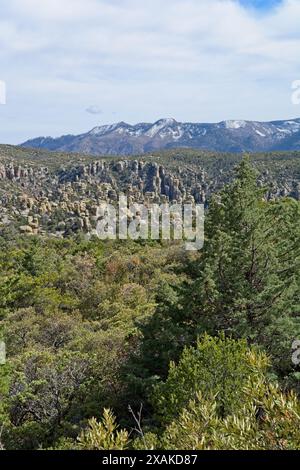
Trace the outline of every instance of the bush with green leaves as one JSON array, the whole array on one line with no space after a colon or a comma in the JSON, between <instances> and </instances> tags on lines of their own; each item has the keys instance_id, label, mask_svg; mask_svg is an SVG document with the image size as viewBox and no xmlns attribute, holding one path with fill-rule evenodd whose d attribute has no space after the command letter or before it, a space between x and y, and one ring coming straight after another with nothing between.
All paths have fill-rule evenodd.
<instances>
[{"instance_id":1,"label":"bush with green leaves","mask_svg":"<svg viewBox=\"0 0 300 470\"><path fill-rule=\"evenodd\" d=\"M294 394L286 395L282 394L277 386L262 382L251 383L245 388L243 401L239 401L234 414L230 414L225 418L221 418L218 412L218 402L205 399L200 393L188 405L181 413L178 419L170 424L163 434L158 443L158 448L174 450L178 449L193 450L300 450L300 403Z\"/></svg>"},{"instance_id":2,"label":"bush with green leaves","mask_svg":"<svg viewBox=\"0 0 300 470\"><path fill-rule=\"evenodd\" d=\"M215 338L205 335L195 348L185 348L178 365L171 364L168 379L155 388L154 401L162 426L160 434L147 433L135 441L134 447L138 449L145 448L199 450L240 450L265 450L269 449L278 450L300 449L300 402L294 393L283 394L276 383L267 376L269 361L265 354L247 346L245 341L229 339L223 336Z\"/></svg>"},{"instance_id":3,"label":"bush with green leaves","mask_svg":"<svg viewBox=\"0 0 300 470\"><path fill-rule=\"evenodd\" d=\"M183 352L178 365L171 363L167 380L155 387L152 399L153 406L162 424L167 424L174 420L196 395L200 392L206 401L216 401L216 411L222 418L234 413L245 398L245 388L249 382L263 377L269 364L265 355L254 349L249 349L245 340L235 341L222 335L215 338L206 335L197 341L196 347L187 347Z\"/></svg>"},{"instance_id":4,"label":"bush with green leaves","mask_svg":"<svg viewBox=\"0 0 300 470\"><path fill-rule=\"evenodd\" d=\"M125 450L129 445L129 433L125 430L118 430L118 427L116 423L116 419L111 410L107 409L104 409L103 417L100 423L94 418L90 419L88 423L88 427L84 430L78 438L79 448L83 450Z\"/></svg>"}]
</instances>

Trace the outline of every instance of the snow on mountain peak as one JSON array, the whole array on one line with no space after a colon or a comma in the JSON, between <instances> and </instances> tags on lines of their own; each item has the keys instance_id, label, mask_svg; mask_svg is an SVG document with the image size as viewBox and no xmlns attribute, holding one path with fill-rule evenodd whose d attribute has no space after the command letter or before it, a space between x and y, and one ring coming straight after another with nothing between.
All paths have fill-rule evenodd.
<instances>
[{"instance_id":1,"label":"snow on mountain peak","mask_svg":"<svg viewBox=\"0 0 300 470\"><path fill-rule=\"evenodd\" d=\"M158 121L158 123L161 123L165 125L166 126L170 125L177 124L177 121L173 118L163 118Z\"/></svg>"},{"instance_id":2,"label":"snow on mountain peak","mask_svg":"<svg viewBox=\"0 0 300 470\"><path fill-rule=\"evenodd\" d=\"M226 128L229 129L237 129L246 127L247 124L246 121L240 120L228 120L224 122Z\"/></svg>"},{"instance_id":3,"label":"snow on mountain peak","mask_svg":"<svg viewBox=\"0 0 300 470\"><path fill-rule=\"evenodd\" d=\"M133 125L123 122L95 127L85 134L62 136L58 138L41 138L33 139L22 144L25 147L42 148L53 150L87 152L94 154L126 154L141 153L152 150L180 147L186 147L217 151L229 151L233 152L250 151L264 151L300 149L300 119L296 119L266 122L235 120L230 120L214 123L178 122L172 118L163 118L154 123L142 122Z\"/></svg>"},{"instance_id":4,"label":"snow on mountain peak","mask_svg":"<svg viewBox=\"0 0 300 470\"><path fill-rule=\"evenodd\" d=\"M98 126L92 129L88 134L96 136L100 136L114 131L120 128L125 128L129 125L124 122L119 122L117 123L116 123L109 125Z\"/></svg>"},{"instance_id":5,"label":"snow on mountain peak","mask_svg":"<svg viewBox=\"0 0 300 470\"><path fill-rule=\"evenodd\" d=\"M177 124L177 120L176 122L175 119L169 118L164 118L166 119L161 119L152 125L149 130L144 134L148 136L149 137L153 137L162 131L162 130L175 125L173 124Z\"/></svg>"},{"instance_id":6,"label":"snow on mountain peak","mask_svg":"<svg viewBox=\"0 0 300 470\"><path fill-rule=\"evenodd\" d=\"M98 136L103 135L109 132L112 132L117 126L117 124L111 124L113 125L108 125L98 126L92 129L89 133L91 135Z\"/></svg>"}]
</instances>

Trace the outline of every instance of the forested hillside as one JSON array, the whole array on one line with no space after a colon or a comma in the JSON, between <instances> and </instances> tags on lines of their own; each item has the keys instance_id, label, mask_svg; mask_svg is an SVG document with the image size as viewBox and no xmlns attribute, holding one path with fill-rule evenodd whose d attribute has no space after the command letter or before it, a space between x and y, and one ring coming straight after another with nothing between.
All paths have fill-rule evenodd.
<instances>
[{"instance_id":1,"label":"forested hillside","mask_svg":"<svg viewBox=\"0 0 300 470\"><path fill-rule=\"evenodd\" d=\"M0 237L0 334L7 347L7 363L0 366L0 446L8 449L300 449L300 370L292 361L292 342L300 336L300 205L296 192L299 181L299 154L260 155L250 159L226 155L188 154L186 161L180 152L160 155L145 160L145 165L156 165L165 187L146 188L158 175L142 171L134 158L121 168L117 160L108 160L101 172L90 157L83 157L81 162L66 158L63 169L54 161L45 164L42 153L29 156L25 150L2 149L4 172L1 180L2 222ZM101 241L84 229L59 232L57 227L63 220L53 216L55 204L63 204L70 218L89 217L91 201L100 197L94 191L104 191L99 173L109 179L106 184L136 187L136 181L129 178L133 171L144 183L137 193L146 197L167 196L166 187L182 200L190 196L206 205L205 240L204 250L188 253L181 242L153 241ZM75 203L77 197L89 200L76 216ZM196 170L198 176L192 180L187 172ZM20 230L20 222L32 229ZM66 197L61 185L69 189ZM20 191L28 198L20 200ZM112 201L117 194L110 193L109 197ZM164 166L164 178L159 166Z\"/></svg>"}]
</instances>

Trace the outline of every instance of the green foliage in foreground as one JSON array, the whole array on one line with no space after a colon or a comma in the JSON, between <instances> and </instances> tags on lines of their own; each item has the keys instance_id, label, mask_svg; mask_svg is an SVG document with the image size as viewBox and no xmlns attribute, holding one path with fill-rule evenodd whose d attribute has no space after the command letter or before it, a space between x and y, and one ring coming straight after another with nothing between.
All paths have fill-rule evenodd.
<instances>
[{"instance_id":1,"label":"green foliage in foreground","mask_svg":"<svg viewBox=\"0 0 300 470\"><path fill-rule=\"evenodd\" d=\"M177 418L181 410L186 407L199 390L205 400L215 402L216 410L221 417L225 417L236 412L245 399L245 388L250 378L253 380L262 376L267 365L266 358L250 350L245 341L233 341L223 336L215 338L205 335L203 339L197 341L196 348L188 347L183 352L178 365L171 362L167 380L154 388L153 397L154 407L159 417L160 422L167 424Z\"/></svg>"},{"instance_id":2,"label":"green foliage in foreground","mask_svg":"<svg viewBox=\"0 0 300 470\"><path fill-rule=\"evenodd\" d=\"M163 411L163 420L173 418L170 424L166 426L161 434L147 433L131 442L125 430L116 432L115 420L106 409L102 423L91 420L79 439L81 449L124 449L124 447L132 447L136 449L168 449L205 450L216 449L277 450L300 449L300 403L293 393L285 395L280 392L278 385L271 382L266 375L268 360L265 355L247 347L245 342L205 336L203 340L198 342L197 347L186 349L178 366L172 365L167 381L158 388L155 393L159 411ZM220 358L225 351L226 358L226 369L223 374L220 369ZM191 377L200 379L190 381ZM106 435L111 428L110 437ZM205 361L209 357L209 366ZM238 363L239 370L235 370Z\"/></svg>"},{"instance_id":3,"label":"green foliage in foreground","mask_svg":"<svg viewBox=\"0 0 300 470\"><path fill-rule=\"evenodd\" d=\"M90 416L100 417L104 407L112 407L117 411L125 406L120 399L123 389L122 368L139 342L140 334L135 324L137 317L141 320L152 315L156 306L156 292L162 282L176 284L181 283L186 275L180 273L186 255L180 247L154 245L149 247L134 243L103 243L98 241L21 239L17 241L5 241L6 249L1 251L0 260L1 267L0 292L1 331L6 343L8 359L6 366L0 368L0 393L1 397L0 420L3 425L2 440L6 448L29 449L51 446L63 438L75 438Z\"/></svg>"},{"instance_id":4,"label":"green foliage in foreground","mask_svg":"<svg viewBox=\"0 0 300 470\"><path fill-rule=\"evenodd\" d=\"M300 449L299 369L292 364L291 347L293 340L300 337L300 204L290 199L268 202L263 197L266 190L257 186L255 173L246 158L238 168L235 181L212 199L206 220L206 243L203 251L198 254L189 254L178 244L85 241L80 239L55 240L39 238L0 238L0 334L7 346L7 364L0 367L0 446L9 449L118 449L133 448L178 449Z\"/></svg>"}]
</instances>

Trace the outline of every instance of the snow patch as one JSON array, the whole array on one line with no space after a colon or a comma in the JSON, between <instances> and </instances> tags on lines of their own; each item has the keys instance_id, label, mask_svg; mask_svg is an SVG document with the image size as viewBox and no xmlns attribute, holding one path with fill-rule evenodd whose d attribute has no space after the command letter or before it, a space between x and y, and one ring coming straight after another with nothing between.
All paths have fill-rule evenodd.
<instances>
[{"instance_id":1,"label":"snow patch","mask_svg":"<svg viewBox=\"0 0 300 470\"><path fill-rule=\"evenodd\" d=\"M175 120L171 118L166 118L168 119L162 119L156 122L145 134L147 136L152 138L153 137L159 133L162 130L175 124L176 122Z\"/></svg>"},{"instance_id":2,"label":"snow patch","mask_svg":"<svg viewBox=\"0 0 300 470\"><path fill-rule=\"evenodd\" d=\"M284 125L287 125L291 131L292 132L298 132L300 129L300 123L299 123L295 121L286 121L285 120Z\"/></svg>"},{"instance_id":3,"label":"snow patch","mask_svg":"<svg viewBox=\"0 0 300 470\"><path fill-rule=\"evenodd\" d=\"M89 133L91 135L103 135L109 132L111 132L115 130L118 126L118 124L114 124L110 125L98 126L92 129Z\"/></svg>"},{"instance_id":4,"label":"snow patch","mask_svg":"<svg viewBox=\"0 0 300 470\"><path fill-rule=\"evenodd\" d=\"M266 134L263 133L258 130L256 130L256 134L257 134L262 137L266 137Z\"/></svg>"},{"instance_id":5,"label":"snow patch","mask_svg":"<svg viewBox=\"0 0 300 470\"><path fill-rule=\"evenodd\" d=\"M237 120L227 120L229 121L225 121L225 127L228 129L234 129L245 128L247 123L245 122L247 121Z\"/></svg>"}]
</instances>

